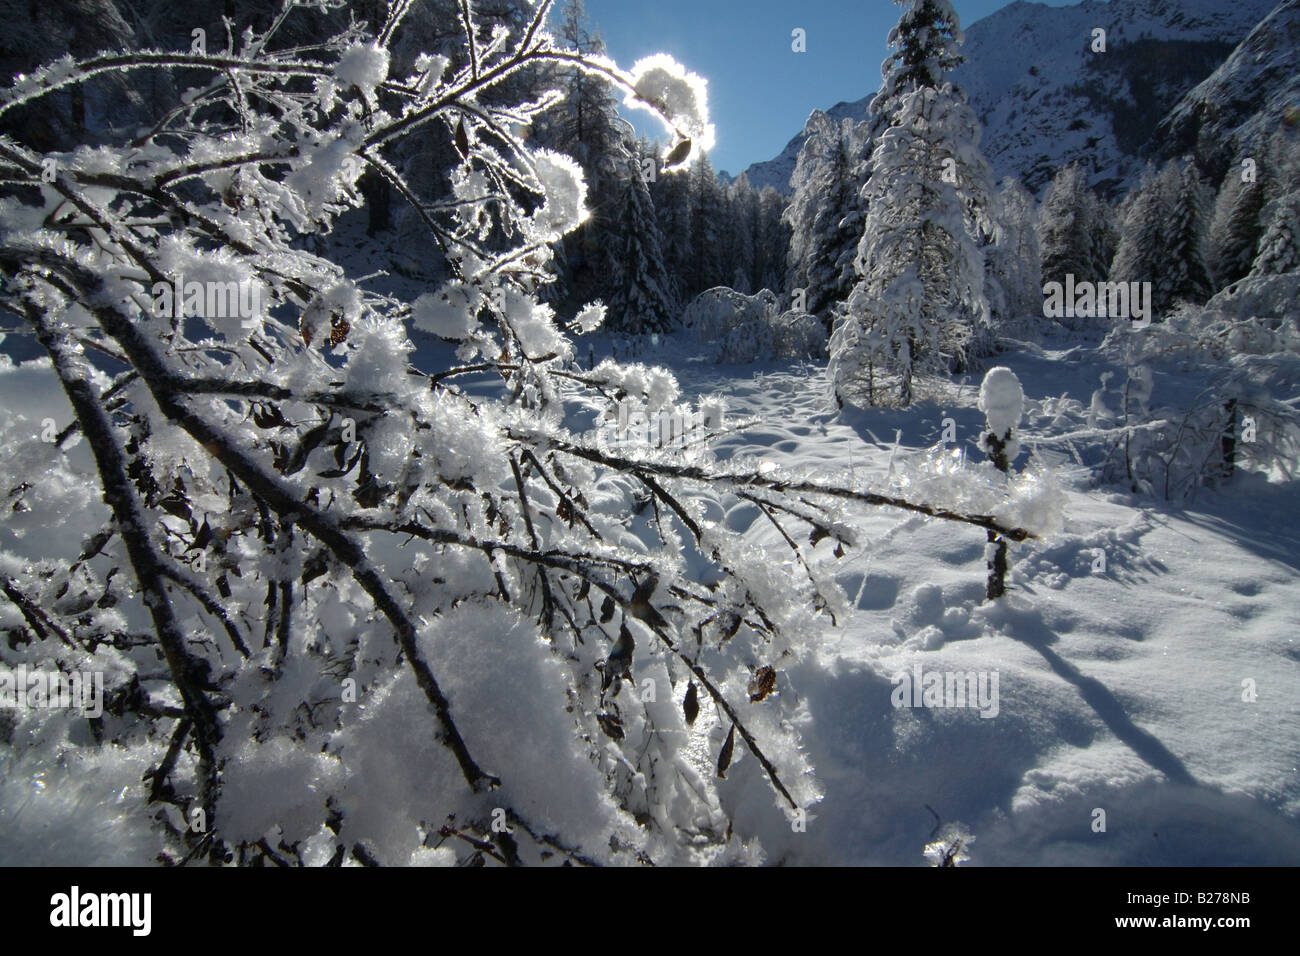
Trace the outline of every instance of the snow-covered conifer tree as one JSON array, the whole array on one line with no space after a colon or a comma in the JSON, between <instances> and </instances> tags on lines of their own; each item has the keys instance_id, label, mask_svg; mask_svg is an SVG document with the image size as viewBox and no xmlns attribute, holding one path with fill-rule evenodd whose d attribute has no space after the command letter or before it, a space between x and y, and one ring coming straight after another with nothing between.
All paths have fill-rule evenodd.
<instances>
[{"instance_id":1,"label":"snow-covered conifer tree","mask_svg":"<svg viewBox=\"0 0 1300 956\"><path fill-rule=\"evenodd\" d=\"M996 233L994 243L986 249L987 277L997 288L998 308L991 308L995 323L1001 326L1011 320L1020 320L1041 315L1042 299L1041 255L1037 230L1037 213L1033 197L1015 178L1009 178L1003 181L996 200Z\"/></svg>"},{"instance_id":2,"label":"snow-covered conifer tree","mask_svg":"<svg viewBox=\"0 0 1300 956\"><path fill-rule=\"evenodd\" d=\"M685 278L690 267L693 250L691 240L691 185L689 175L659 175L650 187L662 238L665 261L668 268L674 301L680 306L688 297Z\"/></svg>"},{"instance_id":3,"label":"snow-covered conifer tree","mask_svg":"<svg viewBox=\"0 0 1300 956\"><path fill-rule=\"evenodd\" d=\"M863 137L855 129L867 125L848 119L836 124L822 111L814 111L804 129L808 135L798 157L791 179L792 196L784 214L791 231L787 287L806 289L808 312L829 320L831 307L845 298L852 285L851 277L844 274L842 260L847 249L855 250L862 233L849 231L857 220L849 219L855 200L854 193L857 185L853 176L854 152Z\"/></svg>"},{"instance_id":4,"label":"snow-covered conifer tree","mask_svg":"<svg viewBox=\"0 0 1300 956\"><path fill-rule=\"evenodd\" d=\"M1130 282L1137 281L1150 281L1158 268L1157 261L1160 244L1159 232L1164 218L1168 213L1167 192L1161 189L1161 181L1155 169L1149 164L1142 175L1140 183L1125 199L1122 205L1123 216L1118 241L1109 276L1112 281ZM1054 274L1049 273L1045 263L1044 280L1056 278Z\"/></svg>"},{"instance_id":5,"label":"snow-covered conifer tree","mask_svg":"<svg viewBox=\"0 0 1300 956\"><path fill-rule=\"evenodd\" d=\"M1060 169L1046 189L1039 209L1038 232L1041 257L1041 277L1044 282L1052 281L1064 283L1067 275L1073 274L1076 281L1100 281L1106 278L1113 250L1107 248L1106 211L1087 185L1086 175L1079 164L1073 163Z\"/></svg>"},{"instance_id":6,"label":"snow-covered conifer tree","mask_svg":"<svg viewBox=\"0 0 1300 956\"><path fill-rule=\"evenodd\" d=\"M1203 302L1212 290L1204 249L1206 195L1192 165L1170 160L1157 174L1148 170L1138 191L1127 205L1123 225L1110 276L1113 282L1150 282L1152 286L1152 308L1156 317L1166 313L1177 301Z\"/></svg>"},{"instance_id":7,"label":"snow-covered conifer tree","mask_svg":"<svg viewBox=\"0 0 1300 956\"><path fill-rule=\"evenodd\" d=\"M1250 273L1264 225L1260 222L1265 196L1265 183L1258 180L1249 181L1243 177L1241 164L1234 164L1224 179L1215 202L1207 243L1207 259L1217 288L1224 288Z\"/></svg>"},{"instance_id":8,"label":"snow-covered conifer tree","mask_svg":"<svg viewBox=\"0 0 1300 956\"><path fill-rule=\"evenodd\" d=\"M883 65L884 82L872 105L873 113L883 103L890 120L873 153L871 177L866 187L867 215L856 262L859 278L832 335L829 375L838 402L862 401L861 369L886 363L899 378L897 400L904 405L912 403L914 374L923 369L943 371L962 365L977 322L987 322L988 306L984 290L983 230L987 227L990 174L978 147L979 125L961 93L943 76L961 60L956 48L962 37L955 11L947 0L899 0L907 5L889 40L895 50ZM849 350L871 348L869 355L849 356Z\"/></svg>"},{"instance_id":9,"label":"snow-covered conifer tree","mask_svg":"<svg viewBox=\"0 0 1300 956\"><path fill-rule=\"evenodd\" d=\"M758 226L756 234L753 285L756 289L769 289L776 292L785 290L785 269L791 235L789 226L782 218L786 202L785 198L770 185L759 191Z\"/></svg>"},{"instance_id":10,"label":"snow-covered conifer tree","mask_svg":"<svg viewBox=\"0 0 1300 956\"><path fill-rule=\"evenodd\" d=\"M664 332L674 323L675 317L655 212L647 185L640 176L634 176L628 181L616 232L622 243L614 259L617 271L606 277L606 286L610 291L607 325L617 330L635 333Z\"/></svg>"},{"instance_id":11,"label":"snow-covered conifer tree","mask_svg":"<svg viewBox=\"0 0 1300 956\"><path fill-rule=\"evenodd\" d=\"M1274 200L1264 208L1263 215L1267 224L1259 241L1257 253L1251 268L1251 275L1276 275L1300 270L1300 192L1295 192Z\"/></svg>"},{"instance_id":12,"label":"snow-covered conifer tree","mask_svg":"<svg viewBox=\"0 0 1300 956\"><path fill-rule=\"evenodd\" d=\"M828 161L828 130L834 125L822 110L814 110L804 127L805 141L799 152L790 180L791 195L783 216L791 227L791 241L789 251L788 284L793 288L807 287L809 260L813 246L813 223L819 208L824 202L824 171Z\"/></svg>"},{"instance_id":13,"label":"snow-covered conifer tree","mask_svg":"<svg viewBox=\"0 0 1300 956\"><path fill-rule=\"evenodd\" d=\"M724 269L725 196L707 154L698 156L689 173L691 197L690 232L691 255L684 278L684 283L688 296L692 297L703 290L728 283L732 277Z\"/></svg>"},{"instance_id":14,"label":"snow-covered conifer tree","mask_svg":"<svg viewBox=\"0 0 1300 956\"><path fill-rule=\"evenodd\" d=\"M535 132L537 143L573 157L582 166L588 190L588 219L560 242L561 268L547 298L573 308L603 293L608 275L617 267L617 252L624 244L619 229L619 216L628 181L639 173L630 125L618 115L615 87L606 77L591 75L579 67L563 62L552 67L553 81L565 94L553 108L540 115ZM602 36L591 28L583 0L567 0L557 27L557 37L572 49L589 56L603 56L606 50Z\"/></svg>"},{"instance_id":15,"label":"snow-covered conifer tree","mask_svg":"<svg viewBox=\"0 0 1300 956\"><path fill-rule=\"evenodd\" d=\"M1163 224L1163 238L1164 262L1153 295L1153 309L1163 302L1168 306L1178 301L1202 303L1212 294L1213 288L1205 253L1205 237L1208 226L1207 212L1210 196L1193 163L1187 162L1167 173L1172 199L1169 204L1169 218Z\"/></svg>"},{"instance_id":16,"label":"snow-covered conifer tree","mask_svg":"<svg viewBox=\"0 0 1300 956\"><path fill-rule=\"evenodd\" d=\"M1300 195L1300 145L1295 136L1280 130L1269 139L1261 162L1264 206L1260 211L1260 235L1251 266L1251 275L1280 274L1297 271L1297 247L1300 243L1300 231L1297 227L1297 205Z\"/></svg>"},{"instance_id":17,"label":"snow-covered conifer tree","mask_svg":"<svg viewBox=\"0 0 1300 956\"><path fill-rule=\"evenodd\" d=\"M760 222L760 195L750 184L743 172L726 190L727 218L725 268L732 274L731 287L743 294L750 294L755 291L753 284Z\"/></svg>"}]
</instances>

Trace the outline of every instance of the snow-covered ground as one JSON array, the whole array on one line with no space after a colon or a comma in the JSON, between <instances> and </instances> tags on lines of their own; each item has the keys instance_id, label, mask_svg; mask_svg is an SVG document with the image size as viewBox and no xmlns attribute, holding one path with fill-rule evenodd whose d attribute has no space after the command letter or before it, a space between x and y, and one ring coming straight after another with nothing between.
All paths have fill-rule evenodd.
<instances>
[{"instance_id":1,"label":"snow-covered ground","mask_svg":"<svg viewBox=\"0 0 1300 956\"><path fill-rule=\"evenodd\" d=\"M1057 455L1069 501L1064 533L1011 547L1010 592L995 608L985 603L984 533L976 529L879 510L864 513L864 546L836 560L828 543L806 552L847 592L855 610L827 635L819 658L786 674L780 688L805 704L804 737L825 795L805 833L792 833L761 787L728 790L732 811L772 820L761 828L769 861L915 865L937 822L961 821L974 836L972 864L1173 865L1296 864L1300 852L1300 489L1241 477L1226 490L1203 492L1186 508L1088 486L1085 472ZM901 455L939 442L945 416L954 419L958 447L978 459L977 380L906 412L878 410L836 418L828 409L823 365L716 366L691 357L690 347L668 338L641 359L672 366L687 394L724 394L730 417L756 416L760 424L715 446L719 458L754 455L786 467L885 476L899 430ZM1052 413L1063 393L1085 404L1101 370L1090 351L1072 346L1008 353L997 359L1020 375L1028 402L1025 445L1078 425ZM998 674L997 709L893 707L894 675L922 671ZM788 557L778 532L750 503L724 499L716 503L729 529Z\"/></svg>"},{"instance_id":2,"label":"snow-covered ground","mask_svg":"<svg viewBox=\"0 0 1300 956\"><path fill-rule=\"evenodd\" d=\"M984 531L879 509L861 509L862 546L836 559L830 541L804 551L815 568L839 582L854 610L826 633L816 657L782 671L776 691L797 697L800 729L824 796L799 833L776 808L754 759L741 747L720 790L728 813L759 833L767 862L917 865L939 824L961 823L975 837L968 850L973 865L1064 864L1294 864L1300 861L1300 643L1300 489L1244 476L1222 491L1204 491L1186 508L1088 486L1087 471L1058 450L1046 451L1069 495L1065 532L1011 547L1010 593L994 607L985 602ZM720 439L713 449L719 460L755 456L786 468L885 479L892 456L904 457L939 443L950 417L954 452L979 461L978 377L910 408L834 415L827 405L823 364L724 366L709 363L684 336L669 336L631 356L624 342L618 356L670 366L688 397L724 395L727 419L757 418L752 429ZM149 820L111 811L148 765L148 756L103 753L60 769L10 764L0 782L0 825L9 858L59 862L152 862ZM1075 430L1101 367L1085 346L1007 352L997 360L1016 371L1026 391L1025 452L1056 433ZM896 707L896 674L974 673L995 696L964 708ZM0 405L34 417L68 415L48 369L0 367ZM724 496L708 503L710 516L785 561L791 575L802 574L776 530L752 504ZM706 701L696 728L700 771L708 775L725 726ZM610 340L598 337L592 347L597 361L609 354Z\"/></svg>"}]
</instances>

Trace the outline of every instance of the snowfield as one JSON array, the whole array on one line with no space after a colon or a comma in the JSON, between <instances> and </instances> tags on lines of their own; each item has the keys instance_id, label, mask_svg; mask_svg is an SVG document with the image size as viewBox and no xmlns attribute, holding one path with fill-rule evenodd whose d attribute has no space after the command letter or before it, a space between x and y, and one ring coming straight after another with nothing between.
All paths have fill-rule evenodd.
<instances>
[{"instance_id":1,"label":"snowfield","mask_svg":"<svg viewBox=\"0 0 1300 956\"><path fill-rule=\"evenodd\" d=\"M1054 455L1067 490L1066 528L1048 539L1012 546L1008 596L996 607L984 603L984 535L978 530L879 510L864 513L863 546L836 560L827 541L810 552L849 597L854 610L838 629L828 629L818 659L785 675L777 687L801 700L806 717L801 729L825 796L804 834L793 833L773 808L754 769L726 794L752 821L770 818L761 838L770 858L805 863L919 865L936 820L963 822L974 835L971 865L1293 865L1300 857L1300 628L1300 501L1295 488L1244 479L1224 492L1205 492L1182 512L1141 497L1088 488L1085 471ZM978 378L938 405L933 400L903 412L879 409L836 420L827 407L824 365L715 366L692 360L689 346L665 339L644 361L667 361L687 394L725 394L728 416L758 418L756 427L718 443L718 459L753 456L792 470L887 475L896 429L902 429L900 456L939 440L945 415L956 419L958 446L979 461ZM1023 352L999 356L1023 381L1030 412L1024 445L1076 427L1059 416L1042 416L1043 402L1067 392L1085 400L1102 367L1071 342L1041 358ZM892 678L919 665L926 672L998 672L999 712L986 720L974 709L894 708ZM774 527L749 503L722 498L714 505L730 530L784 558L789 575L802 574ZM1254 680L1258 700L1243 702L1243 681ZM1096 809L1105 810L1105 832L1093 832ZM1094 572L1099 548L1105 555L1105 573Z\"/></svg>"},{"instance_id":2,"label":"snowfield","mask_svg":"<svg viewBox=\"0 0 1300 956\"><path fill-rule=\"evenodd\" d=\"M759 836L765 862L925 865L922 849L942 824L960 824L971 834L969 865L1128 865L1293 864L1300 859L1300 645L1300 508L1296 488L1246 476L1222 492L1203 492L1186 510L1088 485L1087 470L1049 451L1069 499L1062 533L1012 546L1008 596L995 606L984 602L984 536L981 530L878 509L861 511L862 546L836 559L830 541L803 550L817 572L838 582L852 608L809 660L779 673L776 692L796 698L799 728L823 795L799 833L776 807L757 761L740 746L720 791L725 811ZM728 422L753 417L757 425L719 440L713 450L720 461L753 457L801 475L851 473L884 482L891 464L933 446L951 417L957 439L946 454L978 461L978 383L965 382L904 412L879 409L835 417L827 406L824 367L812 363L722 367L702 360L691 335L662 337L641 359L670 366L688 397L724 395ZM111 747L79 752L61 769L7 757L0 779L0 857L5 862L150 864L157 847L141 814L115 813L157 753ZM997 360L1017 373L1026 393L1025 448L1082 426L1057 410L1062 391L1081 398L1099 369L1083 348L1006 353ZM931 674L996 676L994 707L895 707L897 675ZM0 371L0 402L34 427L47 415L65 422L69 411L44 363L6 364ZM773 526L749 503L725 495L707 501L707 512L744 541L769 547L789 575L803 574ZM355 781L358 806L385 800L385 782L409 760L447 761L419 735L419 743L377 739L373 779ZM233 767L226 785L227 824L256 811L258 787L274 786L274 765L249 775L246 794ZM701 774L709 775L726 726L705 699L691 749ZM289 770L308 755L284 752L259 758ZM446 851L424 851L417 863L452 862ZM563 785L537 799L562 802L573 787ZM89 530L100 504L87 501ZM75 549L79 535L58 536Z\"/></svg>"}]
</instances>

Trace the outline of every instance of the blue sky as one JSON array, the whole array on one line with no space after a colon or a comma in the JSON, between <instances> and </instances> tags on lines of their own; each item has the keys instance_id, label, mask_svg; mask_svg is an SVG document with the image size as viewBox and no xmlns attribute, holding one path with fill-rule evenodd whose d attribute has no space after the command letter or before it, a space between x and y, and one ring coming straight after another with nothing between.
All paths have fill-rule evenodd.
<instances>
[{"instance_id":1,"label":"blue sky","mask_svg":"<svg viewBox=\"0 0 1300 956\"><path fill-rule=\"evenodd\" d=\"M718 141L710 157L716 167L737 174L751 163L774 157L802 127L812 109L829 107L842 100L856 100L879 87L881 64L888 52L886 37L902 8L887 0L585 0L589 18L605 39L611 56L624 68L650 52L666 52L709 81L710 105ZM953 0L964 27L1006 5L1009 0ZM790 48L795 27L806 31L807 53L797 54ZM639 128L652 135L657 128L631 117ZM1048 0L1051 6L1067 6L1072 0Z\"/></svg>"}]
</instances>

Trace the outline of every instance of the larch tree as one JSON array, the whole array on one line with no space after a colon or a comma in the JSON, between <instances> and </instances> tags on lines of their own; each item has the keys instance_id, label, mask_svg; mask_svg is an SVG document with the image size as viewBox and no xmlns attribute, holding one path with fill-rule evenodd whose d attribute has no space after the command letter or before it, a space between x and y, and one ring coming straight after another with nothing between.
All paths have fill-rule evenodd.
<instances>
[{"instance_id":1,"label":"larch tree","mask_svg":"<svg viewBox=\"0 0 1300 956\"><path fill-rule=\"evenodd\" d=\"M1076 282L1093 282L1105 280L1114 250L1109 248L1108 211L1088 186L1086 173L1077 162L1060 168L1044 192L1038 215L1038 236L1041 258L1041 274L1043 281L1065 283L1067 275L1073 275Z\"/></svg>"},{"instance_id":2,"label":"larch tree","mask_svg":"<svg viewBox=\"0 0 1300 956\"><path fill-rule=\"evenodd\" d=\"M993 243L986 251L990 307L995 324L1001 326L1009 322L1041 315L1042 301L1041 253L1037 230L1037 210L1033 197L1016 178L1005 179L997 195L995 216L996 230Z\"/></svg>"},{"instance_id":3,"label":"larch tree","mask_svg":"<svg viewBox=\"0 0 1300 956\"><path fill-rule=\"evenodd\" d=\"M964 37L949 0L909 0L889 39L894 51L883 66L884 81L872 104L872 112L889 118L875 148L866 193L867 214L856 261L858 280L832 333L829 375L837 402L875 401L874 371L869 373L872 385L864 391L862 369L888 368L898 381L896 400L905 407L913 401L915 375L922 370L941 372L964 366L968 346L979 324L988 322L983 250L991 185L987 163L979 152L979 124L964 97L945 77L962 60L956 49Z\"/></svg>"}]
</instances>

